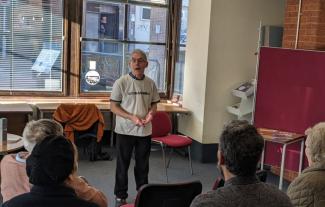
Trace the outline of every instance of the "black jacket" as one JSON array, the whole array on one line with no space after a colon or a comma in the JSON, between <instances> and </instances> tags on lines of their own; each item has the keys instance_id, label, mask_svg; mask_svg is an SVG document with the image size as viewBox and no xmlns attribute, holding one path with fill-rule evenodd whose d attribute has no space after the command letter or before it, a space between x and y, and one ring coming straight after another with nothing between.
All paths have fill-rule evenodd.
<instances>
[{"instance_id":1,"label":"black jacket","mask_svg":"<svg viewBox=\"0 0 325 207\"><path fill-rule=\"evenodd\" d=\"M48 187L42 186L36 186L34 185L29 193L27 193L17 196L6 202L1 207L99 207L98 205L81 199L77 197L73 189L63 186L57 186L53 187L53 186Z\"/></svg>"}]
</instances>

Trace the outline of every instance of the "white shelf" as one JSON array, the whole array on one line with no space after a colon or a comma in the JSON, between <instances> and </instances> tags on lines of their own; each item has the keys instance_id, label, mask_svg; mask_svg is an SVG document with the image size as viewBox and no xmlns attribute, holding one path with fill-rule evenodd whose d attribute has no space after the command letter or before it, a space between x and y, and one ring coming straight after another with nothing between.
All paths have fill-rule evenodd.
<instances>
[{"instance_id":1,"label":"white shelf","mask_svg":"<svg viewBox=\"0 0 325 207\"><path fill-rule=\"evenodd\" d=\"M229 113L239 116L240 112L239 107L240 103L236 103L238 104L235 104L231 106L227 106L227 109Z\"/></svg>"},{"instance_id":2,"label":"white shelf","mask_svg":"<svg viewBox=\"0 0 325 207\"><path fill-rule=\"evenodd\" d=\"M232 90L232 94L235 96L245 99L246 99L253 94L254 90L253 84L250 82L245 82L245 83L241 85L237 88Z\"/></svg>"},{"instance_id":3,"label":"white shelf","mask_svg":"<svg viewBox=\"0 0 325 207\"><path fill-rule=\"evenodd\" d=\"M235 96L241 98L240 102L230 106L227 106L227 111L232 114L237 116L237 119L242 119L246 120L251 121L252 114L253 108L253 99L254 87L253 82L245 82L239 86L235 89L232 90L232 94Z\"/></svg>"},{"instance_id":4,"label":"white shelf","mask_svg":"<svg viewBox=\"0 0 325 207\"><path fill-rule=\"evenodd\" d=\"M241 102L233 105L232 106L228 106L227 109L229 113L236 115L239 117L241 117L249 114L252 113L252 108L250 107L251 105L250 106L251 99L247 99L248 101Z\"/></svg>"}]
</instances>

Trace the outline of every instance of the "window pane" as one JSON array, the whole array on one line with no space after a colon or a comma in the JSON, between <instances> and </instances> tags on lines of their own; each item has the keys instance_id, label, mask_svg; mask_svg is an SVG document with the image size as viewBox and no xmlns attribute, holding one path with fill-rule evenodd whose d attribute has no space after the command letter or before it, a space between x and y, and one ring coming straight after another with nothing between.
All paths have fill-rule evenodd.
<instances>
[{"instance_id":1,"label":"window pane","mask_svg":"<svg viewBox=\"0 0 325 207\"><path fill-rule=\"evenodd\" d=\"M186 47L185 49L187 37L187 28L188 10L188 6L189 0L183 0L182 3L182 9L181 24L179 40L180 46L179 45L178 55L176 61L175 69L174 82L174 94L183 94L184 71L185 57Z\"/></svg>"},{"instance_id":2,"label":"window pane","mask_svg":"<svg viewBox=\"0 0 325 207\"><path fill-rule=\"evenodd\" d=\"M156 3L163 4L167 4L167 0L135 0L133 1L144 2Z\"/></svg>"},{"instance_id":3,"label":"window pane","mask_svg":"<svg viewBox=\"0 0 325 207\"><path fill-rule=\"evenodd\" d=\"M83 37L88 38L105 39L123 39L124 23L124 8L125 10L124 4L118 3L106 2L98 1L84 1L83 24Z\"/></svg>"},{"instance_id":4,"label":"window pane","mask_svg":"<svg viewBox=\"0 0 325 207\"><path fill-rule=\"evenodd\" d=\"M152 45L116 43L105 42L105 44L116 44L117 50L115 53L92 51L87 49L88 45L97 45L101 43L93 41L84 41L82 44L82 63L80 87L82 92L111 92L114 82L121 76L130 72L128 65L130 54L136 47L143 50L147 53L149 64L145 72L145 74L156 82L159 91L165 91L165 46L160 46ZM95 61L96 69L92 68L90 61Z\"/></svg>"},{"instance_id":5,"label":"window pane","mask_svg":"<svg viewBox=\"0 0 325 207\"><path fill-rule=\"evenodd\" d=\"M47 0L21 1L9 0L0 5L0 75L3 81L0 82L0 90L29 91L62 91L62 40L63 32L62 28L63 23L62 0Z\"/></svg>"},{"instance_id":6,"label":"window pane","mask_svg":"<svg viewBox=\"0 0 325 207\"><path fill-rule=\"evenodd\" d=\"M165 80L166 72L166 53L165 55L166 48L164 45L160 45L138 44L129 44L127 50L126 58L125 58L127 63L128 62L130 57L130 53L135 49L140 49L144 51L147 55L148 61L148 66L145 71L145 74L149 77L154 80L157 86L159 92L164 92L166 88Z\"/></svg>"},{"instance_id":7,"label":"window pane","mask_svg":"<svg viewBox=\"0 0 325 207\"><path fill-rule=\"evenodd\" d=\"M183 89L184 73L185 55L185 47L180 47L178 53L177 61L175 67L174 85L174 93L177 94L181 94L183 93Z\"/></svg>"},{"instance_id":8,"label":"window pane","mask_svg":"<svg viewBox=\"0 0 325 207\"><path fill-rule=\"evenodd\" d=\"M186 44L187 36L187 28L188 12L188 6L189 0L183 0L182 3L182 11L181 20L180 37L180 44Z\"/></svg>"},{"instance_id":9,"label":"window pane","mask_svg":"<svg viewBox=\"0 0 325 207\"><path fill-rule=\"evenodd\" d=\"M81 92L110 92L115 81L117 79L123 74L124 74L128 71L123 71L124 66L123 57L123 44L121 43L102 42L88 41L84 41L82 44L82 52L80 80L80 84ZM101 52L101 47L114 48L114 52ZM90 61L95 61L95 68L90 68ZM91 81L95 79L94 83ZM99 76L99 79L96 78Z\"/></svg>"},{"instance_id":10,"label":"window pane","mask_svg":"<svg viewBox=\"0 0 325 207\"><path fill-rule=\"evenodd\" d=\"M84 0L83 26L82 24L83 38L81 51L82 53L80 83L81 92L111 92L112 86L116 79L129 72L128 62L131 52L135 49L141 49L148 54L149 65L145 72L147 76L151 77L155 81L160 92L166 91L166 85L165 81L166 71L166 58L165 54L166 48L166 31L167 7L144 6L134 5L131 1L127 4L110 1L102 1ZM126 22L128 31L124 31ZM90 66L96 63L96 69ZM139 41L138 45L131 41ZM124 10L128 7L127 14ZM128 37L124 39L126 33Z\"/></svg>"},{"instance_id":11,"label":"window pane","mask_svg":"<svg viewBox=\"0 0 325 207\"><path fill-rule=\"evenodd\" d=\"M165 8L153 7L149 7L130 5L129 13L128 17L129 21L128 22L128 40L135 41L153 42L157 42L166 43L166 31L167 9Z\"/></svg>"}]
</instances>

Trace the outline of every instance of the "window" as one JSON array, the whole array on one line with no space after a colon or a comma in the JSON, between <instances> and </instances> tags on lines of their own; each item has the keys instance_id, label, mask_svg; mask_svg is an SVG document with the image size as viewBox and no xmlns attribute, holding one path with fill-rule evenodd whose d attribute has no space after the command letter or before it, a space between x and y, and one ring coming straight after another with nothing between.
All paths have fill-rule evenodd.
<instances>
[{"instance_id":1,"label":"window","mask_svg":"<svg viewBox=\"0 0 325 207\"><path fill-rule=\"evenodd\" d=\"M111 1L107 0L105 1L83 0L83 14L81 56L80 87L81 93L98 92L110 92L116 79L129 72L128 62L131 52L136 48L141 49L147 53L149 65L145 73L155 81L160 92L166 92L166 57L168 9L168 5L163 1ZM98 81L89 81L89 78L93 78ZM90 61L95 67L90 68ZM92 76L89 75L91 70Z\"/></svg>"},{"instance_id":2,"label":"window","mask_svg":"<svg viewBox=\"0 0 325 207\"><path fill-rule=\"evenodd\" d=\"M187 32L187 28L188 10L189 0L182 0L181 17L180 22L181 28L180 26L179 36L179 40L178 51L175 65L174 86L174 93L175 95L179 95L183 94L184 71L185 57L186 48Z\"/></svg>"},{"instance_id":3,"label":"window","mask_svg":"<svg viewBox=\"0 0 325 207\"><path fill-rule=\"evenodd\" d=\"M0 91L39 91L62 92L62 78L63 24L63 4L62 0L27 0L21 1L11 0L3 1L0 2L0 75L1 79L0 84Z\"/></svg>"},{"instance_id":4,"label":"window","mask_svg":"<svg viewBox=\"0 0 325 207\"><path fill-rule=\"evenodd\" d=\"M144 50L148 56L149 65L145 73L155 81L162 97L169 97L173 90L174 73L178 80L182 80L182 70L175 72L174 61L176 56L180 61L176 63L182 63L181 55L174 56L177 52L175 40L178 35L176 31L178 22L181 0L71 0L67 1L61 0L0 0L0 95L28 95L32 93L38 96L60 96L68 95L73 97L86 96L93 96L100 97L109 96L114 82L120 77L129 72L128 62L131 51L137 48ZM178 81L178 91L182 91L182 82Z\"/></svg>"},{"instance_id":5,"label":"window","mask_svg":"<svg viewBox=\"0 0 325 207\"><path fill-rule=\"evenodd\" d=\"M142 10L142 20L150 20L151 9L149 8L147 8L143 7Z\"/></svg>"}]
</instances>

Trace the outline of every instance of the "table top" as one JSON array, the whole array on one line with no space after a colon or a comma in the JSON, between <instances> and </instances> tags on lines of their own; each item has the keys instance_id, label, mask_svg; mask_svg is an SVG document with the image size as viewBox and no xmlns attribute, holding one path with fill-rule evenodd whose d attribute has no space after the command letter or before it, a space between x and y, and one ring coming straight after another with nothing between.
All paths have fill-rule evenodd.
<instances>
[{"instance_id":1,"label":"table top","mask_svg":"<svg viewBox=\"0 0 325 207\"><path fill-rule=\"evenodd\" d=\"M11 103L1 102L0 105L0 112L31 112L29 113L33 112L32 108L26 103Z\"/></svg>"},{"instance_id":2,"label":"table top","mask_svg":"<svg viewBox=\"0 0 325 207\"><path fill-rule=\"evenodd\" d=\"M264 140L282 144L292 143L293 142L298 141L305 138L305 135L292 132L289 132L272 129L262 128L258 128L258 132L261 134L264 139Z\"/></svg>"},{"instance_id":3,"label":"table top","mask_svg":"<svg viewBox=\"0 0 325 207\"><path fill-rule=\"evenodd\" d=\"M174 113L189 113L189 110L185 108L175 105L167 103L158 103L158 111L162 111ZM56 110L57 108L61 103L57 103L52 102L54 103L32 103L31 106L33 106L37 107L40 111L47 112L52 112ZM96 104L99 109L103 111L110 111L110 103L108 102L68 102L74 104L87 103L91 103Z\"/></svg>"},{"instance_id":4,"label":"table top","mask_svg":"<svg viewBox=\"0 0 325 207\"><path fill-rule=\"evenodd\" d=\"M23 144L22 137L18 135L8 133L7 136L7 141L2 142L1 140L0 145L0 154L3 155L10 153L19 149L23 148L24 145Z\"/></svg>"}]
</instances>

